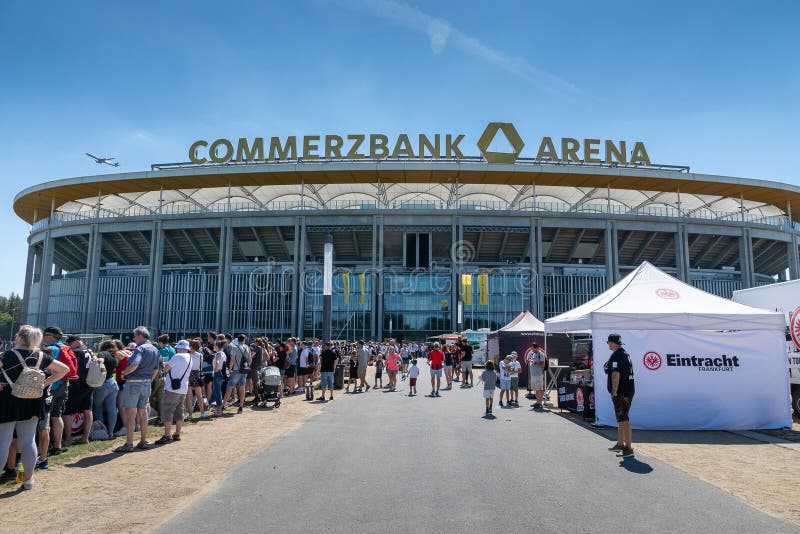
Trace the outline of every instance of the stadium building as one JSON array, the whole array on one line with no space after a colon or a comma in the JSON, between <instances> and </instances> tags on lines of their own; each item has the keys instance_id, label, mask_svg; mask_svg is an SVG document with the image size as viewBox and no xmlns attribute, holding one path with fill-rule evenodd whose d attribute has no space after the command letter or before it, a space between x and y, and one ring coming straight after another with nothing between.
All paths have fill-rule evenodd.
<instances>
[{"instance_id":1,"label":"stadium building","mask_svg":"<svg viewBox=\"0 0 800 534\"><path fill-rule=\"evenodd\" d=\"M24 292L23 320L35 325L55 324L70 332L126 334L139 323L176 336L212 330L285 337L322 335L323 243L329 233L334 242L333 337L339 339L400 337L413 340L462 328L498 328L527 308L542 319L564 312L599 294L645 260L706 291L725 297L740 289L800 276L798 251L800 187L762 180L694 174L686 167L651 164L642 144L630 151L621 143L566 139L559 144L543 137L536 157L520 158L522 140L510 124L492 123L477 143L482 156L464 157L458 136L421 136L418 148L402 134L395 143L384 136L351 136L368 147L363 153L338 136L209 142L197 141L188 152L191 162L153 165L151 171L70 178L35 185L16 195L14 212L31 225ZM488 139L501 130L514 148L512 153L490 152Z\"/></svg>"}]
</instances>

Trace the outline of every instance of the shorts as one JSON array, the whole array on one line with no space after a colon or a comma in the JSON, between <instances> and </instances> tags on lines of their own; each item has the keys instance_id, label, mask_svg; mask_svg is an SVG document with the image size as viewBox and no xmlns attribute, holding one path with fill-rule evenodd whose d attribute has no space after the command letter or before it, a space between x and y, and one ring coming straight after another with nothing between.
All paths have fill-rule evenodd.
<instances>
[{"instance_id":1,"label":"shorts","mask_svg":"<svg viewBox=\"0 0 800 534\"><path fill-rule=\"evenodd\" d=\"M472 361L462 361L461 364L461 370L464 372L468 372L472 371L472 365L473 365Z\"/></svg>"},{"instance_id":2,"label":"shorts","mask_svg":"<svg viewBox=\"0 0 800 534\"><path fill-rule=\"evenodd\" d=\"M201 376L199 370L191 370L189 376L189 380L188 385L190 388L199 387L203 386Z\"/></svg>"},{"instance_id":3,"label":"shorts","mask_svg":"<svg viewBox=\"0 0 800 534\"><path fill-rule=\"evenodd\" d=\"M617 422L625 422L629 421L629 412L631 405L632 401L632 397L615 396L617 397L612 397L614 408L616 418Z\"/></svg>"},{"instance_id":4,"label":"shorts","mask_svg":"<svg viewBox=\"0 0 800 534\"><path fill-rule=\"evenodd\" d=\"M417 382L417 378L410 378L409 381L409 385L413 387L415 387Z\"/></svg>"},{"instance_id":5,"label":"shorts","mask_svg":"<svg viewBox=\"0 0 800 534\"><path fill-rule=\"evenodd\" d=\"M320 385L321 390L328 388L332 390L334 386L334 372L321 372Z\"/></svg>"},{"instance_id":6,"label":"shorts","mask_svg":"<svg viewBox=\"0 0 800 534\"><path fill-rule=\"evenodd\" d=\"M510 389L516 392L519 388L519 377L510 377Z\"/></svg>"},{"instance_id":7,"label":"shorts","mask_svg":"<svg viewBox=\"0 0 800 534\"><path fill-rule=\"evenodd\" d=\"M281 368L280 370L279 368L280 376L283 378L287 377L286 376L286 370Z\"/></svg>"},{"instance_id":8,"label":"shorts","mask_svg":"<svg viewBox=\"0 0 800 534\"><path fill-rule=\"evenodd\" d=\"M435 377L442 377L443 373L442 369L431 369L430 371L430 375L432 378Z\"/></svg>"},{"instance_id":9,"label":"shorts","mask_svg":"<svg viewBox=\"0 0 800 534\"><path fill-rule=\"evenodd\" d=\"M357 370L357 374L359 379L365 380L367 367L365 366L359 366Z\"/></svg>"},{"instance_id":10,"label":"shorts","mask_svg":"<svg viewBox=\"0 0 800 534\"><path fill-rule=\"evenodd\" d=\"M51 417L61 417L64 413L66 403L68 396L68 389L65 382L58 390L51 390L52 394Z\"/></svg>"},{"instance_id":11,"label":"shorts","mask_svg":"<svg viewBox=\"0 0 800 534\"><path fill-rule=\"evenodd\" d=\"M248 372L233 371L231 375L228 380L227 389L230 389L236 386L245 387Z\"/></svg>"},{"instance_id":12,"label":"shorts","mask_svg":"<svg viewBox=\"0 0 800 534\"><path fill-rule=\"evenodd\" d=\"M454 366L445 364L443 367L444 370L448 370L452 369L452 367Z\"/></svg>"},{"instance_id":13,"label":"shorts","mask_svg":"<svg viewBox=\"0 0 800 534\"><path fill-rule=\"evenodd\" d=\"M402 363L407 365L410 361L410 357L403 357L405 358L401 358L402 362Z\"/></svg>"},{"instance_id":14,"label":"shorts","mask_svg":"<svg viewBox=\"0 0 800 534\"><path fill-rule=\"evenodd\" d=\"M93 388L76 383L74 387L71 382L69 389L68 397L64 411L64 415L72 415L92 409L93 397Z\"/></svg>"},{"instance_id":15,"label":"shorts","mask_svg":"<svg viewBox=\"0 0 800 534\"><path fill-rule=\"evenodd\" d=\"M495 389L493 388L489 389L484 389L483 392L483 398L493 398Z\"/></svg>"},{"instance_id":16,"label":"shorts","mask_svg":"<svg viewBox=\"0 0 800 534\"><path fill-rule=\"evenodd\" d=\"M121 396L120 401L120 407L125 408L135 408L143 410L147 407L151 391L151 381L146 379L139 381L126 381L124 389L120 392Z\"/></svg>"},{"instance_id":17,"label":"shorts","mask_svg":"<svg viewBox=\"0 0 800 534\"><path fill-rule=\"evenodd\" d=\"M501 391L508 391L510 388L510 383L511 383L510 379L506 379L502 378L500 380L500 387Z\"/></svg>"},{"instance_id":18,"label":"shorts","mask_svg":"<svg viewBox=\"0 0 800 534\"><path fill-rule=\"evenodd\" d=\"M530 389L535 390L533 391L540 390L545 390L544 383L544 373L532 373L530 376Z\"/></svg>"},{"instance_id":19,"label":"shorts","mask_svg":"<svg viewBox=\"0 0 800 534\"><path fill-rule=\"evenodd\" d=\"M285 377L290 378L294 377L296 373L296 368L294 365L290 365L285 371Z\"/></svg>"},{"instance_id":20,"label":"shorts","mask_svg":"<svg viewBox=\"0 0 800 534\"><path fill-rule=\"evenodd\" d=\"M161 395L160 404L160 414L162 421L171 421L175 423L184 419L183 402L186 394L182 394L164 390Z\"/></svg>"},{"instance_id":21,"label":"shorts","mask_svg":"<svg viewBox=\"0 0 800 534\"><path fill-rule=\"evenodd\" d=\"M152 381L150 394L149 401L151 407L156 407L160 413L160 409L157 408L160 406L161 398L161 394L164 390L165 386L165 380L164 376L159 375Z\"/></svg>"},{"instance_id":22,"label":"shorts","mask_svg":"<svg viewBox=\"0 0 800 534\"><path fill-rule=\"evenodd\" d=\"M254 367L250 370L248 379L249 378L252 382L255 388L260 382L258 369Z\"/></svg>"},{"instance_id":23,"label":"shorts","mask_svg":"<svg viewBox=\"0 0 800 534\"><path fill-rule=\"evenodd\" d=\"M381 379L382 377L382 371L376 371L375 375L375 379Z\"/></svg>"},{"instance_id":24,"label":"shorts","mask_svg":"<svg viewBox=\"0 0 800 534\"><path fill-rule=\"evenodd\" d=\"M298 376L305 376L309 374L309 369L306 367L299 367L298 366L297 371Z\"/></svg>"},{"instance_id":25,"label":"shorts","mask_svg":"<svg viewBox=\"0 0 800 534\"><path fill-rule=\"evenodd\" d=\"M202 376L202 380L204 385L212 384L213 382L213 374L203 374Z\"/></svg>"}]
</instances>

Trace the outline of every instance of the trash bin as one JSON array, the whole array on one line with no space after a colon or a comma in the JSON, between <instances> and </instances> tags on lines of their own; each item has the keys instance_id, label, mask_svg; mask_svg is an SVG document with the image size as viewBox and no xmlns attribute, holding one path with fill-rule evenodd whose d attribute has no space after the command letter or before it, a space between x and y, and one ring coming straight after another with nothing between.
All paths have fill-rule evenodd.
<instances>
[{"instance_id":1,"label":"trash bin","mask_svg":"<svg viewBox=\"0 0 800 534\"><path fill-rule=\"evenodd\" d=\"M338 364L335 369L334 374L334 389L339 390L344 387L344 373L345 365L341 364Z\"/></svg>"}]
</instances>

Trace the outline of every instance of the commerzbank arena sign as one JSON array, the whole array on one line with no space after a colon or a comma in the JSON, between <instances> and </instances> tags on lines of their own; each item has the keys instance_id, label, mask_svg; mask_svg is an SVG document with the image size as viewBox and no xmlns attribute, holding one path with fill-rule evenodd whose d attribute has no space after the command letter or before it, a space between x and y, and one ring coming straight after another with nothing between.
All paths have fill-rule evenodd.
<instances>
[{"instance_id":1,"label":"commerzbank arena sign","mask_svg":"<svg viewBox=\"0 0 800 534\"><path fill-rule=\"evenodd\" d=\"M344 160L400 158L411 159L463 159L462 145L466 134L441 133L412 135L403 133L391 138L383 134L360 134L311 135L303 136L240 138L234 141L228 139L198 140L189 147L189 160L195 164L224 164L229 162L246 163L288 160ZM610 140L542 137L539 141L535 159L540 162L639 165L650 165L650 158L642 141L631 142ZM488 163L515 163L526 144L512 123L493 122L488 124L475 144ZM497 135L504 135L512 149L509 153L488 150Z\"/></svg>"}]
</instances>

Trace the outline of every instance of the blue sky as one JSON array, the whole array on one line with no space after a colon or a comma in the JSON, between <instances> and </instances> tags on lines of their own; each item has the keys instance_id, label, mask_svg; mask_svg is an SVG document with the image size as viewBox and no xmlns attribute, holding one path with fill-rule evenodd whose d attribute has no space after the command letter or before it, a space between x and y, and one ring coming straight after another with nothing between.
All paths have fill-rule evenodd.
<instances>
[{"instance_id":1,"label":"blue sky","mask_svg":"<svg viewBox=\"0 0 800 534\"><path fill-rule=\"evenodd\" d=\"M12 213L12 197L23 188L48 180L107 172L84 155L85 151L119 158L121 171L147 170L152 162L186 161L188 146L197 139L339 133L464 133L474 141L488 121L511 121L528 142L524 155L531 155L540 136L644 140L652 162L691 165L692 171L800 183L797 158L800 81L800 2L693 2L572 2L514 1L510 2L319 0L287 2L36 2L5 0L0 3L0 174L7 192L0 214L8 260L0 263L0 294L23 290L27 226ZM464 142L470 154L478 154L472 143Z\"/></svg>"}]
</instances>

